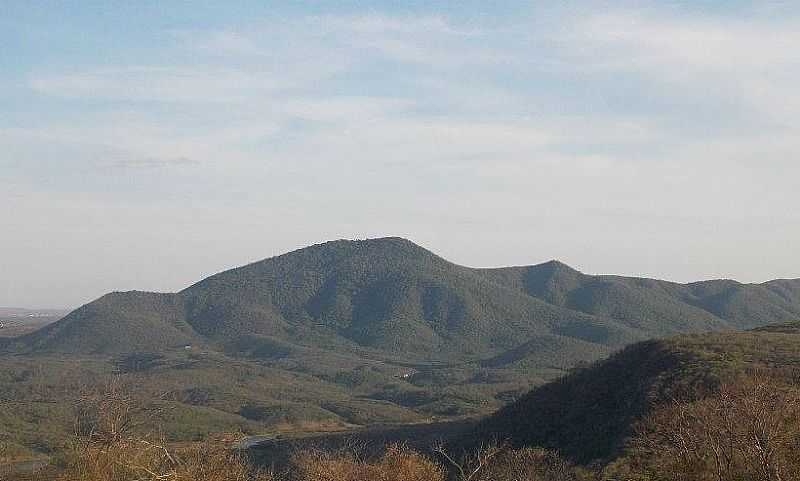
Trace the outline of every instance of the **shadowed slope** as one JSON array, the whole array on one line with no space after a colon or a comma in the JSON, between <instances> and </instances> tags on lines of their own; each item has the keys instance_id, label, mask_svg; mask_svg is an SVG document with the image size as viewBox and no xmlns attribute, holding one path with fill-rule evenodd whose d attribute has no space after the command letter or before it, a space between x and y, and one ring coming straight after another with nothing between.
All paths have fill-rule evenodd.
<instances>
[{"instance_id":1,"label":"shadowed slope","mask_svg":"<svg viewBox=\"0 0 800 481\"><path fill-rule=\"evenodd\" d=\"M669 339L637 343L587 369L581 369L559 380L540 386L486 420L480 428L482 437L497 437L510 440L516 445L534 445L555 448L570 458L585 463L597 460L608 460L620 453L634 423L660 404L702 395L725 379L733 379L739 373L755 370L767 370L777 375L796 380L798 373L797 361L800 357L800 323L787 323L744 332L724 332L684 335Z\"/></svg>"}]
</instances>

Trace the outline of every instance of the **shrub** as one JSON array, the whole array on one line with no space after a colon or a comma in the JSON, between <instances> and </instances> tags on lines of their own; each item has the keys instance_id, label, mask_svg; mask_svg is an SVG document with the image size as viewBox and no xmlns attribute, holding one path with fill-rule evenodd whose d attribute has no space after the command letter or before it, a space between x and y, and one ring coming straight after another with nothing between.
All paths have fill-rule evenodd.
<instances>
[{"instance_id":1,"label":"shrub","mask_svg":"<svg viewBox=\"0 0 800 481\"><path fill-rule=\"evenodd\" d=\"M222 443L209 441L176 450L170 450L165 445L142 439L117 440L110 445L83 445L72 451L65 461L64 469L59 478L62 481L155 481L163 480L184 481L271 481L275 479L271 473L255 471L241 455Z\"/></svg>"},{"instance_id":2,"label":"shrub","mask_svg":"<svg viewBox=\"0 0 800 481\"><path fill-rule=\"evenodd\" d=\"M555 452L537 448L524 448L517 450L509 450L502 453L479 474L476 481L576 481L580 479L576 468L558 456Z\"/></svg>"},{"instance_id":3,"label":"shrub","mask_svg":"<svg viewBox=\"0 0 800 481\"><path fill-rule=\"evenodd\" d=\"M555 452L538 448L509 449L502 445L491 444L482 446L471 452L465 454L457 461L440 445L433 450L444 459L451 468L451 479L458 481L578 481L589 476L580 477L578 469L558 456Z\"/></svg>"},{"instance_id":4,"label":"shrub","mask_svg":"<svg viewBox=\"0 0 800 481\"><path fill-rule=\"evenodd\" d=\"M78 423L78 436L67 449L61 462L62 470L58 479L62 481L222 481L273 481L273 474L255 471L242 455L230 447L237 438L229 437L186 446L179 449L170 449L161 437L153 433L143 434L144 429L153 413L152 409L136 400L118 379L111 382L104 390L84 395L82 399L82 413Z\"/></svg>"},{"instance_id":5,"label":"shrub","mask_svg":"<svg viewBox=\"0 0 800 481\"><path fill-rule=\"evenodd\" d=\"M750 481L787 481L800 480L800 392L797 388L766 377L749 376L730 384L723 384L715 395L693 402L677 402L656 411L642 423L631 446L631 472L635 475L667 481L745 480Z\"/></svg>"},{"instance_id":6,"label":"shrub","mask_svg":"<svg viewBox=\"0 0 800 481\"><path fill-rule=\"evenodd\" d=\"M388 447L383 455L373 460L363 460L354 452L342 451L335 453L320 451L303 451L294 456L291 465L291 480L296 481L445 481L445 472L442 466L419 453L404 446L395 444Z\"/></svg>"}]
</instances>

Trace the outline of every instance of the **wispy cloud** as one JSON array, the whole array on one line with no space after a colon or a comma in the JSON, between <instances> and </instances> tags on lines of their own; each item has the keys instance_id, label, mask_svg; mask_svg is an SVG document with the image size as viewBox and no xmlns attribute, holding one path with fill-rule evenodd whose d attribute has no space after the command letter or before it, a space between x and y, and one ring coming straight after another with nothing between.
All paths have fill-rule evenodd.
<instances>
[{"instance_id":1,"label":"wispy cloud","mask_svg":"<svg viewBox=\"0 0 800 481\"><path fill-rule=\"evenodd\" d=\"M637 73L659 86L670 95L678 96L682 93L696 98L724 102L731 106L739 106L773 121L795 124L793 120L800 111L800 103L794 93L800 74L800 58L793 52L800 43L800 18L794 17L762 22L728 17L681 17L656 11L620 11L593 15L580 19L565 39L579 54L581 65L613 72Z\"/></svg>"},{"instance_id":2,"label":"wispy cloud","mask_svg":"<svg viewBox=\"0 0 800 481\"><path fill-rule=\"evenodd\" d=\"M122 67L97 69L76 73L34 75L30 81L31 87L40 93L62 97L123 101L128 100L143 101L221 103L246 101L254 96L270 92L290 85L287 81L272 73L258 72L248 72L243 70L213 67L205 68L138 66L126 66Z\"/></svg>"},{"instance_id":3,"label":"wispy cloud","mask_svg":"<svg viewBox=\"0 0 800 481\"><path fill-rule=\"evenodd\" d=\"M698 135L683 137L694 122L681 117L693 112L646 111L642 106L635 114L615 112L602 96L617 97L616 74L634 90L632 97L657 94L659 103L690 101L762 114L761 119L720 119L733 125L738 139L743 131L773 128L777 119L785 130L800 108L792 93L800 72L790 46L800 42L794 21L759 23L708 16L689 19L652 10L568 13L556 29L521 20L504 32L461 27L441 16L348 15L275 19L234 29L174 31L177 53L193 50L196 61L180 66L121 65L77 72L32 74L30 87L41 94L78 99L167 103L214 104L180 120L184 132L176 134L166 118L155 120L151 129L140 122L134 130L110 132L106 121L96 126L98 139L124 143L127 134L146 150L155 146L152 158L199 157L193 142L215 155L227 149L230 158L275 139L285 147L300 138L299 151L313 144L330 156L354 140L369 149L456 157L476 151L521 158L539 152L590 149L639 152L647 142L659 151L721 140ZM561 81L583 83L572 91L557 84ZM83 121L86 140L93 136ZM395 64L395 74L382 71ZM292 131L296 136L275 137ZM597 96L585 90L597 88ZM535 85L542 81L544 92Z\"/></svg>"},{"instance_id":4,"label":"wispy cloud","mask_svg":"<svg viewBox=\"0 0 800 481\"><path fill-rule=\"evenodd\" d=\"M616 252L615 262L635 254L649 262L655 249L672 249L670 242L702 226L708 245L727 242L769 212L771 222L800 239L786 206L796 201L797 158L800 153L800 97L794 95L800 72L794 45L800 44L798 16L719 15L690 8L669 9L656 2L637 8L550 7L546 13L504 19L499 26L466 24L444 14L292 15L209 22L208 26L158 32L159 50L62 66L42 63L25 71L25 93L34 112L0 122L0 167L16 198L41 199L29 216L38 216L50 205L77 198L72 219L94 204L98 218L116 202L124 203L129 221L151 219L150 210L164 205L163 223L185 208L216 213L192 235L219 240L220 224L254 238L274 235L254 225L281 225L284 238L301 245L311 230L341 237L350 232L393 232L395 227L436 238L470 237L476 223L521 239L513 263L541 250L551 257L571 248L590 254ZM648 249L618 251L620 231L633 246L639 239ZM724 251L697 247L711 258ZM766 242L755 233L742 242ZM727 220L707 225L705 218Z\"/></svg>"},{"instance_id":5,"label":"wispy cloud","mask_svg":"<svg viewBox=\"0 0 800 481\"><path fill-rule=\"evenodd\" d=\"M365 15L349 15L310 17L309 21L330 32L344 31L383 35L395 34L420 35L472 36L481 34L481 30L473 28L463 28L454 25L443 17L434 15L410 16L392 16L374 13Z\"/></svg>"},{"instance_id":6,"label":"wispy cloud","mask_svg":"<svg viewBox=\"0 0 800 481\"><path fill-rule=\"evenodd\" d=\"M174 167L195 167L200 165L200 161L184 157L177 158L140 158L118 159L111 159L98 162L98 164L101 168L124 169L152 169Z\"/></svg>"},{"instance_id":7,"label":"wispy cloud","mask_svg":"<svg viewBox=\"0 0 800 481\"><path fill-rule=\"evenodd\" d=\"M712 18L678 17L657 12L640 12L621 11L595 14L578 21L574 35L586 45L593 44L590 53L602 53L602 61L607 61L613 56L618 57L613 68L624 69L653 69L670 70L677 65L685 67L673 73L710 72L750 71L755 68L771 68L798 64L797 56L792 54L792 47L800 41L799 22L790 20L762 23L735 18L721 17ZM616 55L627 52L627 58Z\"/></svg>"},{"instance_id":8,"label":"wispy cloud","mask_svg":"<svg viewBox=\"0 0 800 481\"><path fill-rule=\"evenodd\" d=\"M193 48L199 49L213 54L243 56L248 57L256 57L268 55L270 51L265 45L260 45L247 36L239 32L231 31L225 31L203 32L198 35L191 32L177 31L174 34L176 38L188 44Z\"/></svg>"}]
</instances>

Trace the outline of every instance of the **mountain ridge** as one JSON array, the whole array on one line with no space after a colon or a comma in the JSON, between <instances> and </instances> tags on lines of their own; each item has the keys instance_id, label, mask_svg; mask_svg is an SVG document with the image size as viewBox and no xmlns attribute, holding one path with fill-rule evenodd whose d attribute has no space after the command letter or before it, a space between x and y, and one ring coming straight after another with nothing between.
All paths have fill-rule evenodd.
<instances>
[{"instance_id":1,"label":"mountain ridge","mask_svg":"<svg viewBox=\"0 0 800 481\"><path fill-rule=\"evenodd\" d=\"M230 347L246 339L263 338L300 346L400 354L423 358L491 359L507 353L508 359L537 350L523 345L540 336L564 336L563 345L593 344L589 351L603 352L652 337L697 330L743 329L800 317L800 280L776 280L761 284L743 284L722 280L683 284L644 278L587 275L555 259L538 265L497 268L473 268L457 265L402 237L388 237L355 241L339 240L324 242L214 274L175 293L113 292L75 310L56 323L12 342L12 348L28 352L47 351L105 353L175 349L187 344Z\"/></svg>"}]
</instances>

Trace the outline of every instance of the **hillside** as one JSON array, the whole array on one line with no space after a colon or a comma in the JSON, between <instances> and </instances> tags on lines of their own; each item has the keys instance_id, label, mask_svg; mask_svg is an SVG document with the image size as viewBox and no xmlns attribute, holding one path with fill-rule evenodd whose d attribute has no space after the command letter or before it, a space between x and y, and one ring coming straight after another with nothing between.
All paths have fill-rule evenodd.
<instances>
[{"instance_id":1,"label":"hillside","mask_svg":"<svg viewBox=\"0 0 800 481\"><path fill-rule=\"evenodd\" d=\"M775 281L757 286L718 280L686 285L645 279L586 275L557 262L525 267L475 269L456 265L404 239L388 238L362 241L334 241L305 248L214 275L176 293L118 292L108 294L38 331L11 339L0 338L0 393L0 419L16 420L0 436L28 449L53 449L72 427L71 410L78 387L96 384L114 373L131 374L141 385L136 391L162 399L171 417L162 422L171 439L191 439L210 431L231 430L249 433L346 430L361 426L471 418L491 413L535 387L602 358L631 343L675 333L739 328L792 319L800 304L800 281ZM614 417L613 405L582 412L582 402L602 402L593 396L634 378L650 379L680 356L666 347L669 341L655 341L623 350L618 378L598 384L594 369L579 369L565 381L543 388L557 406L562 394L555 386L577 386L569 392L575 412L549 411L551 424L561 415L575 416L574 429L588 425L597 435L585 440L593 456L604 456L609 445L606 431L620 440L645 399L629 389L607 399L631 404L627 418ZM553 446L564 441L556 423L537 434ZM524 434L524 423L498 421L498 433ZM626 356L653 359L630 368ZM50 420L48 431L40 430L41 418Z\"/></svg>"},{"instance_id":2,"label":"hillside","mask_svg":"<svg viewBox=\"0 0 800 481\"><path fill-rule=\"evenodd\" d=\"M599 345L590 351L603 351L598 346L617 347L646 337L648 333L609 318L596 316L552 304L491 280L478 271L453 264L404 239L391 238L366 241L336 241L314 246L215 275L175 294L113 293L80 308L49 328L19 339L19 349L36 352L120 353L147 350L156 352L189 344L209 344L230 350L231 346L261 341L269 346L280 344L355 352L363 351L421 359L471 360L496 355L519 346L524 340L543 335L559 336Z\"/></svg>"},{"instance_id":3,"label":"hillside","mask_svg":"<svg viewBox=\"0 0 800 481\"><path fill-rule=\"evenodd\" d=\"M33 351L54 351L87 354L101 352L113 352L160 351L185 345L200 340L186 321L181 300L175 295L138 292L108 294L70 313L59 321L31 334L18 339L20 344Z\"/></svg>"},{"instance_id":4,"label":"hillside","mask_svg":"<svg viewBox=\"0 0 800 481\"><path fill-rule=\"evenodd\" d=\"M18 340L17 349L28 352L118 353L172 349L188 344L211 345L233 352L245 343L251 352L269 356L273 347L279 352L296 346L427 360L472 361L504 355L519 356L525 343L545 335L566 354L566 362L585 360L585 352L600 353L643 339L683 332L749 328L800 317L800 281L775 281L760 285L746 285L728 281L711 281L684 285L647 279L586 275L556 261L534 266L493 269L474 269L455 265L402 238L386 238L361 241L331 241L217 274L174 294L112 293L74 311L52 326Z\"/></svg>"},{"instance_id":5,"label":"hillside","mask_svg":"<svg viewBox=\"0 0 800 481\"><path fill-rule=\"evenodd\" d=\"M482 437L496 437L509 440L516 445L538 445L557 449L571 459L585 463L597 460L609 460L620 454L635 422L655 407L675 399L693 399L725 380L733 379L739 373L765 370L782 377L794 379L799 374L797 362L800 357L800 322L763 327L747 332L723 332L683 335L667 339L642 342L628 347L604 361L537 388L484 421L479 430Z\"/></svg>"},{"instance_id":6,"label":"hillside","mask_svg":"<svg viewBox=\"0 0 800 481\"><path fill-rule=\"evenodd\" d=\"M481 270L482 274L496 282L552 304L596 316L614 319L627 326L645 331L652 335L665 335L689 331L701 331L725 329L745 329L800 318L800 280L776 280L761 284L744 284L729 280L715 280L685 284L642 278L603 275L597 276L584 274L555 260L541 265Z\"/></svg>"},{"instance_id":7,"label":"hillside","mask_svg":"<svg viewBox=\"0 0 800 481\"><path fill-rule=\"evenodd\" d=\"M207 432L227 430L257 433L281 431L336 430L383 423L406 423L487 414L531 387L559 375L576 362L596 359L614 348L645 336L618 323L552 305L488 280L472 269L454 265L405 240L392 238L358 242L338 241L314 246L215 275L177 293L113 292L70 313L60 321L34 333L4 342L0 386L5 402L0 404L0 418L19 419L13 427L0 430L0 436L28 449L52 449L71 428L71 407L77 386L93 385L113 373L131 374L143 385L136 390L144 395L162 396L174 418L163 420L165 432L173 439L189 439ZM518 348L526 340L531 347L513 359L485 365L481 362ZM51 420L47 432L37 428L43 416Z\"/></svg>"}]
</instances>

